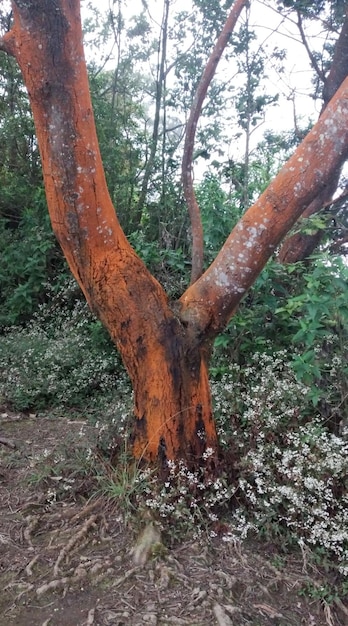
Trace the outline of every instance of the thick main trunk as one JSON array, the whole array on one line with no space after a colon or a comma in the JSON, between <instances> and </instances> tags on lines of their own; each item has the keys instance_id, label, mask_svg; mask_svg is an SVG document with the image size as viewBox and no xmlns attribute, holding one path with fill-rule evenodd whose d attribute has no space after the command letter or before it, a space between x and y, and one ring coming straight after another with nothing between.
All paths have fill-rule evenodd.
<instances>
[{"instance_id":1,"label":"thick main trunk","mask_svg":"<svg viewBox=\"0 0 348 626\"><path fill-rule=\"evenodd\" d=\"M169 459L185 459L186 464L192 468L201 464L203 453L210 449L213 456L208 458L212 471L216 463L217 437L212 412L211 397L208 376L207 360L203 350L193 349L179 322L173 318L163 325L160 335L150 348L139 345L140 351L144 351L141 362L141 366L136 370L133 382L135 397L134 456L152 461L158 460L162 465Z\"/></svg>"}]
</instances>

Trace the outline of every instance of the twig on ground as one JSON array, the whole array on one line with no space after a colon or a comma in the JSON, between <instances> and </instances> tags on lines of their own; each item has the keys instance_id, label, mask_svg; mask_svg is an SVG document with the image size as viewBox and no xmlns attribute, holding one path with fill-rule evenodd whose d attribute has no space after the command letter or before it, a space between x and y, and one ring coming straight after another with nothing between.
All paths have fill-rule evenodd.
<instances>
[{"instance_id":1,"label":"twig on ground","mask_svg":"<svg viewBox=\"0 0 348 626\"><path fill-rule=\"evenodd\" d=\"M91 626L94 624L95 612L95 608L89 610L87 619L86 626Z\"/></svg>"},{"instance_id":2,"label":"twig on ground","mask_svg":"<svg viewBox=\"0 0 348 626\"><path fill-rule=\"evenodd\" d=\"M335 598L334 601L336 605L344 614L344 615L348 616L348 609L339 598Z\"/></svg>"},{"instance_id":3,"label":"twig on ground","mask_svg":"<svg viewBox=\"0 0 348 626\"><path fill-rule=\"evenodd\" d=\"M36 555L28 564L25 569L27 576L29 577L33 575L32 567L35 565L39 558L39 555Z\"/></svg>"},{"instance_id":4,"label":"twig on ground","mask_svg":"<svg viewBox=\"0 0 348 626\"><path fill-rule=\"evenodd\" d=\"M127 571L124 575L115 580L116 581L112 584L112 588L114 588L120 585L124 582L140 569L141 569L141 566L136 566Z\"/></svg>"},{"instance_id":5,"label":"twig on ground","mask_svg":"<svg viewBox=\"0 0 348 626\"><path fill-rule=\"evenodd\" d=\"M28 516L26 519L28 525L24 530L24 537L27 542L31 547L33 546L31 536L33 531L35 530L39 523L39 516L34 515L36 516Z\"/></svg>"},{"instance_id":6,"label":"twig on ground","mask_svg":"<svg viewBox=\"0 0 348 626\"><path fill-rule=\"evenodd\" d=\"M63 577L63 578L51 581L49 583L45 583L38 588L36 590L36 595L39 597L48 591L53 590L55 591L67 587L69 583L70 583L72 579L68 577Z\"/></svg>"},{"instance_id":7,"label":"twig on ground","mask_svg":"<svg viewBox=\"0 0 348 626\"><path fill-rule=\"evenodd\" d=\"M71 522L73 523L80 520L94 510L100 505L100 499L96 499L88 504L82 509L72 517Z\"/></svg>"}]
</instances>

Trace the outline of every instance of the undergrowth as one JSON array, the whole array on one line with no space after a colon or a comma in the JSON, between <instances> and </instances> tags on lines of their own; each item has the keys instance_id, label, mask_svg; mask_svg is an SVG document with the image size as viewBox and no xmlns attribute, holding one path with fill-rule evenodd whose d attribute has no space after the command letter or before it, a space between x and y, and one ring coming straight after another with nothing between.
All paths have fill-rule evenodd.
<instances>
[{"instance_id":1,"label":"undergrowth","mask_svg":"<svg viewBox=\"0 0 348 626\"><path fill-rule=\"evenodd\" d=\"M37 312L27 325L8 328L0 338L0 394L7 403L20 410L40 410L49 407L86 409L108 396L109 390L117 386L117 378L124 380L125 376L119 357L106 332L99 321L91 314L86 303L82 300L74 282L69 280L62 289L55 291L47 285L49 300L39 307Z\"/></svg>"}]
</instances>

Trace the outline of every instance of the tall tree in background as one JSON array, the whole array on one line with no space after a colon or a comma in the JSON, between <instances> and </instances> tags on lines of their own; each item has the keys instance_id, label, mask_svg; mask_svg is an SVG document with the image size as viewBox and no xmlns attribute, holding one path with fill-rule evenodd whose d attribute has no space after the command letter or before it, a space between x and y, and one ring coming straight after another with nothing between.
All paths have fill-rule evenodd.
<instances>
[{"instance_id":1,"label":"tall tree in background","mask_svg":"<svg viewBox=\"0 0 348 626\"><path fill-rule=\"evenodd\" d=\"M324 190L348 154L348 79L343 82L314 127L257 202L249 208L232 232L213 263L185 292L178 301L170 302L165 292L133 250L122 231L107 189L95 128L83 50L79 0L12 0L14 21L11 29L1 40L1 49L15 58L20 66L29 95L41 156L47 200L53 228L72 271L91 307L105 325L120 352L131 379L135 396L134 455L147 461L165 463L167 459L183 458L189 466L194 467L208 457L209 468L214 471L218 464L218 441L213 417L208 375L211 342L225 326L241 299L281 240L304 210ZM235 20L246 5L246 0L236 0L231 10ZM213 56L221 43L219 39L214 49Z\"/></svg>"},{"instance_id":2,"label":"tall tree in background","mask_svg":"<svg viewBox=\"0 0 348 626\"><path fill-rule=\"evenodd\" d=\"M321 114L324 112L329 102L348 74L348 8L345 8L344 21L333 52L330 69L327 73L321 68L307 41L303 26L302 16L300 10L296 10L298 28L305 48L309 56L310 62L318 80L322 87L323 104ZM304 260L312 254L322 239L325 229L312 228L310 233L302 232L301 230L286 238L279 251L278 260L284 263L291 263ZM316 214L321 213L331 205L334 193L336 192L341 172L341 165L339 164L332 174L324 190L314 198L310 204L303 211L302 218L309 218ZM341 204L337 201L334 205L338 210ZM306 2L302 8L306 11ZM321 10L318 5L317 10Z\"/></svg>"}]
</instances>

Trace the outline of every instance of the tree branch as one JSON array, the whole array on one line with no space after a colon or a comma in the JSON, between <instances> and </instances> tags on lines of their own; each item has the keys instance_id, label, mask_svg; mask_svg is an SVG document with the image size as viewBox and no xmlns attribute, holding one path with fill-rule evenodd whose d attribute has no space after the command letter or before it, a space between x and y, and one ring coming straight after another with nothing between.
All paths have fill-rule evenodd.
<instances>
[{"instance_id":1,"label":"tree branch","mask_svg":"<svg viewBox=\"0 0 348 626\"><path fill-rule=\"evenodd\" d=\"M336 43L332 60L330 71L324 82L323 93L323 98L324 102L322 112L341 84L348 74L348 10L347 8L344 22L338 39Z\"/></svg>"},{"instance_id":2,"label":"tree branch","mask_svg":"<svg viewBox=\"0 0 348 626\"><path fill-rule=\"evenodd\" d=\"M330 71L326 78L324 76L323 97L323 106L320 115L322 115L331 99L334 95L348 74L348 10L347 8L344 22L339 36L336 43L332 60ZM288 237L282 245L278 255L279 262L284 263L290 263L302 260L312 254L320 242L323 232L318 231L312 235L305 235L297 233ZM332 201L332 197L337 187L341 171L341 164L337 169L323 193L318 196L304 211L302 215L308 217L314 214L319 213L327 207ZM303 42L307 50L308 54L310 54L305 38L303 36Z\"/></svg>"},{"instance_id":3,"label":"tree branch","mask_svg":"<svg viewBox=\"0 0 348 626\"><path fill-rule=\"evenodd\" d=\"M297 24L301 37L302 42L306 50L311 64L321 81L325 82L325 74L320 68L312 52L309 47L303 28L302 20L301 15L299 11L297 11L297 17L298 19Z\"/></svg>"},{"instance_id":4,"label":"tree branch","mask_svg":"<svg viewBox=\"0 0 348 626\"><path fill-rule=\"evenodd\" d=\"M155 113L149 158L145 167L142 185L137 206L137 212L140 220L146 199L150 179L153 169L157 148L159 136L160 116L165 77L165 67L167 52L168 24L170 4L168 0L165 0L162 19L161 32L158 48L158 59L155 105Z\"/></svg>"},{"instance_id":5,"label":"tree branch","mask_svg":"<svg viewBox=\"0 0 348 626\"><path fill-rule=\"evenodd\" d=\"M346 78L313 128L262 195L253 206L248 209L231 233L215 260L197 282L189 287L180 300L182 306L180 317L187 324L195 320L199 333L210 332L213 337L225 326L238 304L282 239L310 203L324 191L329 182L348 156L348 78Z\"/></svg>"},{"instance_id":6,"label":"tree branch","mask_svg":"<svg viewBox=\"0 0 348 626\"><path fill-rule=\"evenodd\" d=\"M191 285L201 276L203 269L203 231L199 207L196 198L193 187L192 165L194 144L197 124L201 113L203 102L212 79L215 73L217 66L235 26L242 9L247 5L248 0L236 0L232 8L222 31L210 56L197 88L186 129L186 134L182 164L182 178L184 194L188 207L192 231L192 258Z\"/></svg>"},{"instance_id":7,"label":"tree branch","mask_svg":"<svg viewBox=\"0 0 348 626\"><path fill-rule=\"evenodd\" d=\"M343 246L348 243L348 231L347 234L336 240L331 243L328 249L330 253L334 254L347 255L348 253L348 247L344 248Z\"/></svg>"}]
</instances>

